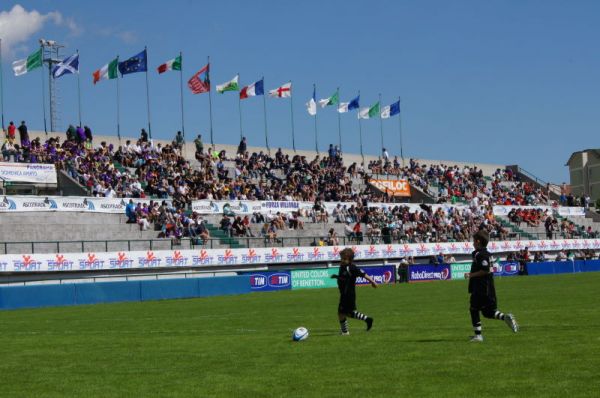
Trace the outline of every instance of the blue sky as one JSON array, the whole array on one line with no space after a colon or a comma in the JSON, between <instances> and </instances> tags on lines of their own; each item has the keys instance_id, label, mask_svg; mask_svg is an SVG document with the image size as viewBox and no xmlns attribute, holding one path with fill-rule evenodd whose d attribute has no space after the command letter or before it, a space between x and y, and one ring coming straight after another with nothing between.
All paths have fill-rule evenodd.
<instances>
[{"instance_id":1,"label":"blue sky","mask_svg":"<svg viewBox=\"0 0 600 398\"><path fill-rule=\"evenodd\" d=\"M600 53L598 49L600 1L381 1L373 3L353 1L144 1L50 1L3 2L0 8L0 35L3 39L4 109L7 120L27 120L31 129L43 129L40 71L14 78L9 63L34 51L39 38L53 39L65 45L65 57L79 48L83 121L99 134L116 134L115 81L92 84L91 73L119 54L123 60L148 46L152 131L155 138L171 138L180 127L179 76L175 71L158 76L154 68L184 51L184 82L211 57L213 87L239 74L243 86L265 76L265 89L272 89L292 79L297 148L314 149L314 127L304 105L312 94L312 84L317 84L317 98L329 97L339 85L342 101L347 101L361 91L361 106L374 104L380 92L385 105L401 97L405 155L431 159L518 164L542 178L556 182L569 181L565 162L573 151L597 146L600 126ZM144 74L132 74L121 80L122 135L136 135L147 124ZM239 139L239 119L236 93L212 94L215 142L236 144ZM291 147L290 100L267 98L267 112L271 147ZM185 89L186 136L190 137L200 132L208 139L208 95L192 95ZM242 101L244 129L251 146L264 144L263 106L261 97ZM77 120L76 78L67 75L58 80L63 128ZM319 109L318 122L320 144L338 143L337 113L331 108ZM354 113L341 115L344 151L358 153L358 122ZM365 120L362 124L365 153L380 151L380 120ZM385 144L393 155L399 153L398 119L383 120ZM14 14L17 4L25 10Z\"/></svg>"}]
</instances>

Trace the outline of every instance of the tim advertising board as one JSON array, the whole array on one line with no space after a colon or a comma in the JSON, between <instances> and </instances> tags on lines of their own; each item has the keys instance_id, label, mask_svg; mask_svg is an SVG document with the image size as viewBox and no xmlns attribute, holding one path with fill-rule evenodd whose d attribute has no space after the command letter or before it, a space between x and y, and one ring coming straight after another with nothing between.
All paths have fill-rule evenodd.
<instances>
[{"instance_id":1,"label":"tim advertising board","mask_svg":"<svg viewBox=\"0 0 600 398\"><path fill-rule=\"evenodd\" d=\"M380 266L358 267L361 269L368 275L378 284L383 284L394 283L396 275L396 270L395 266L387 265L385 266ZM358 277L356 281L356 285L364 285L371 284L364 278Z\"/></svg>"},{"instance_id":2,"label":"tim advertising board","mask_svg":"<svg viewBox=\"0 0 600 398\"><path fill-rule=\"evenodd\" d=\"M266 291L287 290L291 289L291 282L292 278L290 272L257 272L249 274L249 280L252 291Z\"/></svg>"},{"instance_id":3,"label":"tim advertising board","mask_svg":"<svg viewBox=\"0 0 600 398\"><path fill-rule=\"evenodd\" d=\"M447 280L451 279L451 270L450 265L446 264L440 265L413 265L409 266L409 274L408 278L409 282L421 282L443 280Z\"/></svg>"},{"instance_id":4,"label":"tim advertising board","mask_svg":"<svg viewBox=\"0 0 600 398\"><path fill-rule=\"evenodd\" d=\"M518 275L519 266L518 262L501 262L494 264L494 276L513 276Z\"/></svg>"}]
</instances>

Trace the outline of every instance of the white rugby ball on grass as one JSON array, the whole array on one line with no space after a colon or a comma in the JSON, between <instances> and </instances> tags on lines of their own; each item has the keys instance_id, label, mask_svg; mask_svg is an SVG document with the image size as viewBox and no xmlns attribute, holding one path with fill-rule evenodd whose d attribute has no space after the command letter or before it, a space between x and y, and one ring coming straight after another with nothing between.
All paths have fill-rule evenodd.
<instances>
[{"instance_id":1,"label":"white rugby ball on grass","mask_svg":"<svg viewBox=\"0 0 600 398\"><path fill-rule=\"evenodd\" d=\"M298 327L298 328L294 330L292 337L293 341L302 341L307 339L309 335L309 332L307 328L303 327Z\"/></svg>"}]
</instances>

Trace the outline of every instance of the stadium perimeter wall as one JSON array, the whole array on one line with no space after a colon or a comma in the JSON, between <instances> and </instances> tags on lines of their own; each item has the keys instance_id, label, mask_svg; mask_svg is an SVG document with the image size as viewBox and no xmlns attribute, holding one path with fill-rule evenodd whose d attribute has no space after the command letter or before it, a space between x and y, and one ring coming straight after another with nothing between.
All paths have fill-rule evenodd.
<instances>
[{"instance_id":1,"label":"stadium perimeter wall","mask_svg":"<svg viewBox=\"0 0 600 398\"><path fill-rule=\"evenodd\" d=\"M11 309L77 305L119 302L144 301L168 299L194 298L221 295L243 294L251 291L248 274L240 276L144 281L63 284L47 285L19 286L0 287L0 309Z\"/></svg>"},{"instance_id":2,"label":"stadium perimeter wall","mask_svg":"<svg viewBox=\"0 0 600 398\"><path fill-rule=\"evenodd\" d=\"M332 288L337 284L330 276L337 273L337 268L323 268L321 269L306 269L244 272L237 276L205 278L144 281L60 284L50 285L16 286L0 287L0 309L12 309L135 301L142 301L184 298L190 298L258 292L312 288ZM397 275L397 264L383 264L363 268L378 284L394 283L404 273L403 279L408 282L422 282L463 279L464 274L468 269L468 264L442 264L438 265L420 264L408 266L404 272L399 267ZM557 262L528 263L526 268L530 275L558 274L600 271L600 260L576 260ZM494 274L498 276L517 276L519 272L518 262L501 262L494 266ZM357 284L369 284L365 278L357 278Z\"/></svg>"}]
</instances>

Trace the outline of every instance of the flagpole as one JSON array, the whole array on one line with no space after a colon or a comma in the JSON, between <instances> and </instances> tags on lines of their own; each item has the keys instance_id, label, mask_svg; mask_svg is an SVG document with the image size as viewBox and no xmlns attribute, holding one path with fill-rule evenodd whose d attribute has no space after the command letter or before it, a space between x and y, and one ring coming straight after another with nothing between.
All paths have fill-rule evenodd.
<instances>
[{"instance_id":1,"label":"flagpole","mask_svg":"<svg viewBox=\"0 0 600 398\"><path fill-rule=\"evenodd\" d=\"M399 125L399 129L400 147L400 151L402 163L402 168L405 165L403 153L403 145L402 132L401 115L401 111L398 115ZM400 105L400 97L398 97L398 101Z\"/></svg>"},{"instance_id":2,"label":"flagpole","mask_svg":"<svg viewBox=\"0 0 600 398\"><path fill-rule=\"evenodd\" d=\"M317 120L317 113L319 112L316 112L317 107L316 102L316 98L312 98L315 102L315 110L314 121L315 141L315 148L317 155L319 154L318 143L318 139ZM316 93L316 84L313 84L313 93Z\"/></svg>"},{"instance_id":3,"label":"flagpole","mask_svg":"<svg viewBox=\"0 0 600 398\"><path fill-rule=\"evenodd\" d=\"M210 150L214 150L213 129L212 107L212 98L211 93L212 89L210 79L210 56L208 56L207 59L207 74L209 86L209 109L210 129L210 133L211 145L212 149Z\"/></svg>"},{"instance_id":4,"label":"flagpole","mask_svg":"<svg viewBox=\"0 0 600 398\"><path fill-rule=\"evenodd\" d=\"M265 139L267 151L270 156L270 149L268 139L267 119L266 102L266 96L263 92L263 104L264 114L265 134ZM263 82L263 90L264 92L264 75L261 79Z\"/></svg>"},{"instance_id":5,"label":"flagpole","mask_svg":"<svg viewBox=\"0 0 600 398\"><path fill-rule=\"evenodd\" d=\"M183 72L183 60L182 53L180 50L180 89L181 111L182 132L184 140L185 143L185 133L184 114L184 107L183 86L183 80L182 76Z\"/></svg>"},{"instance_id":6,"label":"flagpole","mask_svg":"<svg viewBox=\"0 0 600 398\"><path fill-rule=\"evenodd\" d=\"M360 112L360 107L359 105L358 111L359 131L359 135L360 151L363 167L364 165L364 156L363 152L362 133L362 126ZM358 95L360 96L360 89Z\"/></svg>"},{"instance_id":7,"label":"flagpole","mask_svg":"<svg viewBox=\"0 0 600 398\"><path fill-rule=\"evenodd\" d=\"M44 124L44 130L47 137L48 134L47 125L45 99L45 89L44 76L43 63L43 59L44 53L43 46L41 46L42 65L41 70L42 91L43 114ZM50 64L49 67L50 69Z\"/></svg>"},{"instance_id":8,"label":"flagpole","mask_svg":"<svg viewBox=\"0 0 600 398\"><path fill-rule=\"evenodd\" d=\"M338 112L337 111L338 117L338 126L339 144L339 151L343 153L342 147L342 143L341 124L341 116L339 111ZM337 88L338 98L338 103L337 105L339 110L339 92L339 87Z\"/></svg>"},{"instance_id":9,"label":"flagpole","mask_svg":"<svg viewBox=\"0 0 600 398\"><path fill-rule=\"evenodd\" d=\"M81 99L80 82L80 78L79 67L78 65L77 72L77 80L78 100L78 109L79 123L79 127L82 127L81 107ZM79 60L79 52L77 48L77 56Z\"/></svg>"},{"instance_id":10,"label":"flagpole","mask_svg":"<svg viewBox=\"0 0 600 398\"><path fill-rule=\"evenodd\" d=\"M119 75L117 71L116 84L116 89L117 99L116 103L117 107L117 131L119 143L121 141L120 126L120 99L119 80ZM117 54L117 65L119 57Z\"/></svg>"},{"instance_id":11,"label":"flagpole","mask_svg":"<svg viewBox=\"0 0 600 398\"><path fill-rule=\"evenodd\" d=\"M294 122L293 105L293 96L291 91L292 87L292 82L290 79L290 109L291 113L292 141L292 146L295 153L296 153L295 140Z\"/></svg>"},{"instance_id":12,"label":"flagpole","mask_svg":"<svg viewBox=\"0 0 600 398\"><path fill-rule=\"evenodd\" d=\"M146 82L147 102L147 107L148 127L148 132L150 140L152 140L151 123L150 109L149 90L148 67L147 69L148 59L148 55L147 48L145 45L146 65Z\"/></svg>"},{"instance_id":13,"label":"flagpole","mask_svg":"<svg viewBox=\"0 0 600 398\"><path fill-rule=\"evenodd\" d=\"M240 142L243 138L242 117L241 100L239 93L239 83L240 79L239 78L240 74L239 73L237 74L238 78L238 107L239 113L240 131Z\"/></svg>"},{"instance_id":14,"label":"flagpole","mask_svg":"<svg viewBox=\"0 0 600 398\"><path fill-rule=\"evenodd\" d=\"M380 154L381 152L381 156L383 159L384 140L383 129L383 122L381 116L381 92L379 95L379 114L380 124L381 144L381 149Z\"/></svg>"},{"instance_id":15,"label":"flagpole","mask_svg":"<svg viewBox=\"0 0 600 398\"><path fill-rule=\"evenodd\" d=\"M3 131L5 127L4 110L4 101L3 90L4 92L3 80L2 47L2 40L0 37L0 101L1 123Z\"/></svg>"}]
</instances>

